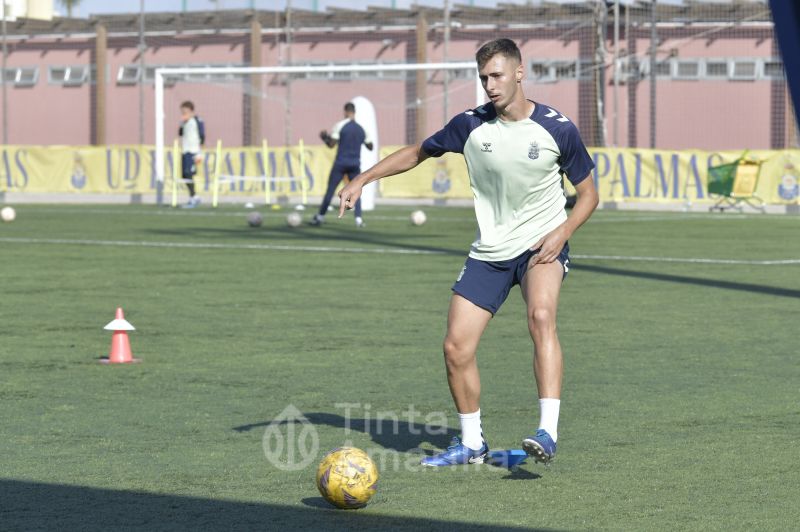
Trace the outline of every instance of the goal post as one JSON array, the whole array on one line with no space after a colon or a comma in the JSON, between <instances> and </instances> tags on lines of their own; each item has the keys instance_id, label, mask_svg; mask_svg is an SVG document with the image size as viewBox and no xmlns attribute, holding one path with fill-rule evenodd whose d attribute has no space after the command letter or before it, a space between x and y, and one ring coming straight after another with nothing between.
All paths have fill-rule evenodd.
<instances>
[{"instance_id":1,"label":"goal post","mask_svg":"<svg viewBox=\"0 0 800 532\"><path fill-rule=\"evenodd\" d=\"M244 66L158 67L153 70L155 109L155 151L154 172L158 186L163 189L166 173L167 151L172 143L167 134L168 120L178 123L177 109L182 99L195 101L198 113L205 120L209 147L221 140L226 150L245 147L262 162L259 173L248 172L237 177L262 181L258 187L274 188L278 179L301 180L291 190L302 194L304 203L310 189L305 163L315 159L312 152L300 163L288 164L294 171L284 176L275 168L273 152L271 171L280 173L270 176L266 161L267 141L271 150L282 149L296 154L301 138L316 137L316 133L308 133L310 128L325 129L340 117L343 104L358 96L373 100L378 129L387 128L392 135L381 135L384 145L400 145L410 143L396 132L401 128L398 116L407 115L422 121L421 129L431 133L444 125L445 117L454 115L466 108L484 104L484 93L474 61L440 63L372 63L250 67ZM204 190L218 199L218 186L236 177L220 170L219 149L213 163L217 169L214 176L207 176ZM420 93L412 90L421 78L429 86ZM254 119L252 124L246 122L253 112L260 112L265 119ZM314 195L319 195L322 178L318 170ZM316 147L307 140L301 154ZM261 190L267 203L271 200L269 190ZM418 108L428 109L427 116L419 113ZM442 114L430 113L438 107L443 109ZM406 123L406 137L411 126Z\"/></svg>"}]
</instances>

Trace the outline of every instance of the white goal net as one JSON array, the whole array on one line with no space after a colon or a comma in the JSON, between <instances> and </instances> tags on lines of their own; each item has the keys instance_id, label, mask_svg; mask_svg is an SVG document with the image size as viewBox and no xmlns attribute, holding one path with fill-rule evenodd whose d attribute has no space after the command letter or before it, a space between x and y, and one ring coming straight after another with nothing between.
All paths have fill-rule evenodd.
<instances>
[{"instance_id":1,"label":"white goal net","mask_svg":"<svg viewBox=\"0 0 800 532\"><path fill-rule=\"evenodd\" d=\"M164 67L155 69L156 176L167 190L176 189L174 179L180 180L179 151L174 149L180 120L181 102L192 101L206 128L205 155L195 178L199 194L215 198L255 196L274 202L289 199L300 204L323 193L334 151L326 148L318 135L343 118L343 107L346 102L357 102L356 119L375 140L376 150L362 154L362 170L378 160L380 147L403 145L419 141L441 128L453 115L485 102L474 61L446 63L325 64L270 67L217 66L172 68Z\"/></svg>"}]
</instances>

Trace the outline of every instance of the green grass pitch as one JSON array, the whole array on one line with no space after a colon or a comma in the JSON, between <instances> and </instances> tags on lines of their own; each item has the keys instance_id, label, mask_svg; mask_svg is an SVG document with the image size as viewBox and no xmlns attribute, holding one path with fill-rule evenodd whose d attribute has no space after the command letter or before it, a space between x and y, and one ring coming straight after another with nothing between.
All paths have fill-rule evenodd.
<instances>
[{"instance_id":1,"label":"green grass pitch","mask_svg":"<svg viewBox=\"0 0 800 532\"><path fill-rule=\"evenodd\" d=\"M475 231L470 209L427 208L428 224L414 228L407 222L411 208L383 208L368 214L365 231L332 216L323 228L286 228L284 211L265 211L264 227L249 229L241 209L180 211L144 206L17 206L18 221L0 226L0 529L287 530L291 529L460 530L789 530L800 520L800 341L800 218L788 216L600 212L572 239L573 268L563 288L558 322L566 366L558 457L549 469L530 462L514 472L488 466L425 471L413 466L422 453L445 447L458 426L446 384L440 347L451 288ZM515 290L489 327L479 350L485 431L492 448L517 448L538 420L528 335L520 293ZM314 468L324 452L345 442L381 454L379 490L367 508L353 512L329 509L315 491ZM95 362L109 350L110 334L102 329L120 305L135 328L130 341L142 364L108 367ZM263 439L267 429L289 438L289 427L319 447L310 466L287 471L288 451L266 456ZM313 425L268 424L290 404ZM445 412L450 429L419 429ZM351 433L345 434L343 403L353 403ZM414 425L404 416L411 404L418 413Z\"/></svg>"}]
</instances>

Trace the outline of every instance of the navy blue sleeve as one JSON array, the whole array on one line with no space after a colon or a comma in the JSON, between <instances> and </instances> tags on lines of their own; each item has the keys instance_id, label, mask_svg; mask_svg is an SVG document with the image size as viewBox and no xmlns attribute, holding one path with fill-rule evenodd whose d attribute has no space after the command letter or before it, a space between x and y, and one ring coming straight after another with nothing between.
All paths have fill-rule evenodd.
<instances>
[{"instance_id":1,"label":"navy blue sleeve","mask_svg":"<svg viewBox=\"0 0 800 532\"><path fill-rule=\"evenodd\" d=\"M204 145L206 136L205 135L205 128L204 121L198 118L196 118L196 119L198 126L198 131L200 139L201 145Z\"/></svg>"},{"instance_id":2,"label":"navy blue sleeve","mask_svg":"<svg viewBox=\"0 0 800 532\"><path fill-rule=\"evenodd\" d=\"M472 116L466 113L461 113L450 120L445 127L425 140L422 145L422 149L431 157L439 157L447 152L459 153L463 153L463 149L467 139L475 126L473 123L476 119Z\"/></svg>"},{"instance_id":3,"label":"navy blue sleeve","mask_svg":"<svg viewBox=\"0 0 800 532\"><path fill-rule=\"evenodd\" d=\"M585 146L579 134L577 127L573 123L569 122L560 130L557 140L560 152L559 162L562 171L573 185L577 185L587 177L595 167L594 163Z\"/></svg>"}]
</instances>

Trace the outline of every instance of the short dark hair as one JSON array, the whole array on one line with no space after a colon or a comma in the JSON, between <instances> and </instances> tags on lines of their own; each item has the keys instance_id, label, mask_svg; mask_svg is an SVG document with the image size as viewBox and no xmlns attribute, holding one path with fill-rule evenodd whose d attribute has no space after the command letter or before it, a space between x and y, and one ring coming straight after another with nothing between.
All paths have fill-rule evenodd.
<instances>
[{"instance_id":1,"label":"short dark hair","mask_svg":"<svg viewBox=\"0 0 800 532\"><path fill-rule=\"evenodd\" d=\"M347 102L344 106L344 111L346 112L350 112L355 113L355 105L351 102Z\"/></svg>"},{"instance_id":2,"label":"short dark hair","mask_svg":"<svg viewBox=\"0 0 800 532\"><path fill-rule=\"evenodd\" d=\"M511 58L515 59L520 63L522 62L520 50L513 40L506 38L500 38L488 42L482 45L476 53L476 59L479 69L483 67L494 55L501 54L507 58Z\"/></svg>"},{"instance_id":3,"label":"short dark hair","mask_svg":"<svg viewBox=\"0 0 800 532\"><path fill-rule=\"evenodd\" d=\"M182 102L180 106L182 108L186 108L192 111L194 111L194 105L192 101L187 101L189 100Z\"/></svg>"}]
</instances>

